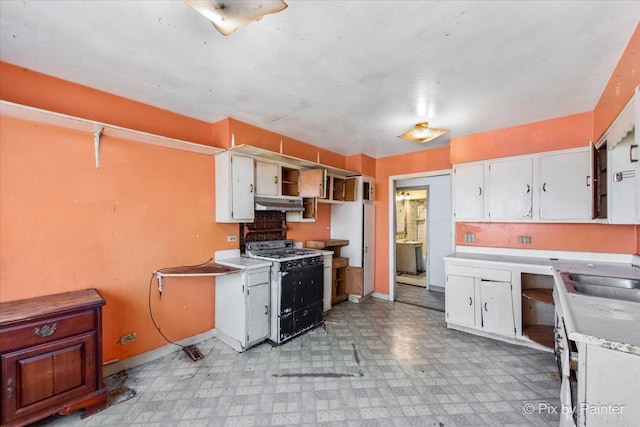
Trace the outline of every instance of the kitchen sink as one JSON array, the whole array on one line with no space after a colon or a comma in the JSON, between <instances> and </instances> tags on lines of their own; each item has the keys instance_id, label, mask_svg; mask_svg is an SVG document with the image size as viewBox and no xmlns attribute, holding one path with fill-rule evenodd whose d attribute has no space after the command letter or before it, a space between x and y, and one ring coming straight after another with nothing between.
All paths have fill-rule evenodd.
<instances>
[{"instance_id":1,"label":"kitchen sink","mask_svg":"<svg viewBox=\"0 0 640 427\"><path fill-rule=\"evenodd\" d=\"M563 278L568 291L574 293L598 297L628 301L640 303L640 280L629 278L623 278L593 275L587 274L579 274L563 273Z\"/></svg>"}]
</instances>

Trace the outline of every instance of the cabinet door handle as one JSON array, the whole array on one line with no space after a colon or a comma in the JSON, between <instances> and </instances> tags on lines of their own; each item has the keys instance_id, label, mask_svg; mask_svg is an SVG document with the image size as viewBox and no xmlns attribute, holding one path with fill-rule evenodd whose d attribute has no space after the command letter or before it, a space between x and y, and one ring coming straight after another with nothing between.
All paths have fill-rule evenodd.
<instances>
[{"instance_id":1,"label":"cabinet door handle","mask_svg":"<svg viewBox=\"0 0 640 427\"><path fill-rule=\"evenodd\" d=\"M268 305L265 305L265 313L263 314L268 315Z\"/></svg>"},{"instance_id":2,"label":"cabinet door handle","mask_svg":"<svg viewBox=\"0 0 640 427\"><path fill-rule=\"evenodd\" d=\"M487 302L484 303L484 308L486 312L488 311L487 306Z\"/></svg>"},{"instance_id":3,"label":"cabinet door handle","mask_svg":"<svg viewBox=\"0 0 640 427\"><path fill-rule=\"evenodd\" d=\"M473 302L471 297L469 297L470 302L469 305L471 306Z\"/></svg>"},{"instance_id":4,"label":"cabinet door handle","mask_svg":"<svg viewBox=\"0 0 640 427\"><path fill-rule=\"evenodd\" d=\"M11 398L14 390L14 382L13 378L9 378L7 382L6 392L6 396L7 398Z\"/></svg>"},{"instance_id":5,"label":"cabinet door handle","mask_svg":"<svg viewBox=\"0 0 640 427\"><path fill-rule=\"evenodd\" d=\"M57 323L56 323L51 326L47 325L46 325L41 328L35 328L34 332L36 336L43 337L47 337L53 335L57 329Z\"/></svg>"},{"instance_id":6,"label":"cabinet door handle","mask_svg":"<svg viewBox=\"0 0 640 427\"><path fill-rule=\"evenodd\" d=\"M278 181L278 176L274 176L274 183L276 183L277 185Z\"/></svg>"},{"instance_id":7,"label":"cabinet door handle","mask_svg":"<svg viewBox=\"0 0 640 427\"><path fill-rule=\"evenodd\" d=\"M542 188L543 192L546 192L546 182L544 183L543 184Z\"/></svg>"},{"instance_id":8,"label":"cabinet door handle","mask_svg":"<svg viewBox=\"0 0 640 427\"><path fill-rule=\"evenodd\" d=\"M591 184L590 180L590 176L586 176L586 185L588 188Z\"/></svg>"},{"instance_id":9,"label":"cabinet door handle","mask_svg":"<svg viewBox=\"0 0 640 427\"><path fill-rule=\"evenodd\" d=\"M636 157L634 160L633 155L633 150L638 148L638 145L634 144L635 145L631 145L629 151L629 159L631 163L638 162L638 158Z\"/></svg>"},{"instance_id":10,"label":"cabinet door handle","mask_svg":"<svg viewBox=\"0 0 640 427\"><path fill-rule=\"evenodd\" d=\"M481 196L482 194L482 189L483 188L479 187L479 191L478 196Z\"/></svg>"},{"instance_id":11,"label":"cabinet door handle","mask_svg":"<svg viewBox=\"0 0 640 427\"><path fill-rule=\"evenodd\" d=\"M253 184L250 184L250 191L248 192L253 193L254 189L254 188Z\"/></svg>"},{"instance_id":12,"label":"cabinet door handle","mask_svg":"<svg viewBox=\"0 0 640 427\"><path fill-rule=\"evenodd\" d=\"M530 193L531 189L529 184L527 184L526 187L526 192L527 194Z\"/></svg>"}]
</instances>

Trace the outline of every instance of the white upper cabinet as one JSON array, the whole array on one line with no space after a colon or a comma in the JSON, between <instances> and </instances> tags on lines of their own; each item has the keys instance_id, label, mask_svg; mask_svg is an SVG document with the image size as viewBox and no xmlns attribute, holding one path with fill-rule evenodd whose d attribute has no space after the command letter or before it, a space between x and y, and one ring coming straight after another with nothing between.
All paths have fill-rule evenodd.
<instances>
[{"instance_id":1,"label":"white upper cabinet","mask_svg":"<svg viewBox=\"0 0 640 427\"><path fill-rule=\"evenodd\" d=\"M626 136L612 149L608 153L609 158L608 163L608 168L610 172L608 175L609 192L608 199L610 205L608 210L609 214L609 222L616 224L640 224L640 149L635 141L635 130Z\"/></svg>"},{"instance_id":2,"label":"white upper cabinet","mask_svg":"<svg viewBox=\"0 0 640 427\"><path fill-rule=\"evenodd\" d=\"M255 161L255 178L256 196L278 196L279 192L281 176L281 169L279 165L260 161Z\"/></svg>"},{"instance_id":3,"label":"white upper cabinet","mask_svg":"<svg viewBox=\"0 0 640 427\"><path fill-rule=\"evenodd\" d=\"M216 183L216 222L253 222L254 218L254 158L232 155L228 152L224 152L216 155L215 175Z\"/></svg>"},{"instance_id":4,"label":"white upper cabinet","mask_svg":"<svg viewBox=\"0 0 640 427\"><path fill-rule=\"evenodd\" d=\"M539 219L544 220L590 220L592 216L591 208L592 186L591 157L589 148L578 151L543 155L538 158Z\"/></svg>"},{"instance_id":5,"label":"white upper cabinet","mask_svg":"<svg viewBox=\"0 0 640 427\"><path fill-rule=\"evenodd\" d=\"M517 222L527 221L550 222L588 222L592 220L592 182L591 151L590 147L576 149L564 150L478 162L454 165L453 187L454 217L455 221L494 221Z\"/></svg>"},{"instance_id":6,"label":"white upper cabinet","mask_svg":"<svg viewBox=\"0 0 640 427\"><path fill-rule=\"evenodd\" d=\"M454 166L453 170L454 206L454 218L459 221L464 220L477 220L482 221L484 217L484 163L474 163L472 164L462 164Z\"/></svg>"},{"instance_id":7,"label":"white upper cabinet","mask_svg":"<svg viewBox=\"0 0 640 427\"><path fill-rule=\"evenodd\" d=\"M490 162L488 168L488 181L489 185L488 198L488 217L491 221L508 220L530 220L532 216L533 189L532 176L532 158L516 158Z\"/></svg>"}]
</instances>

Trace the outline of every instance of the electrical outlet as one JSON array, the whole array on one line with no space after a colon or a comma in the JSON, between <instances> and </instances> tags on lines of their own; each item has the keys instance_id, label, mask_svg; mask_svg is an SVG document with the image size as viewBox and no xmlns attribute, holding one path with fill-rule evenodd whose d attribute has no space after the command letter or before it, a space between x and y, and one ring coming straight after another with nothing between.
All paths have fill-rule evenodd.
<instances>
[{"instance_id":1,"label":"electrical outlet","mask_svg":"<svg viewBox=\"0 0 640 427\"><path fill-rule=\"evenodd\" d=\"M465 233L464 238L466 243L475 243L475 234L473 233Z\"/></svg>"},{"instance_id":2,"label":"electrical outlet","mask_svg":"<svg viewBox=\"0 0 640 427\"><path fill-rule=\"evenodd\" d=\"M121 336L119 341L121 345L122 344L126 344L131 342L136 341L137 337L136 333L134 332L131 333L126 335Z\"/></svg>"},{"instance_id":3,"label":"electrical outlet","mask_svg":"<svg viewBox=\"0 0 640 427\"><path fill-rule=\"evenodd\" d=\"M227 237L227 241L229 242L233 242L237 241L237 236L235 235L228 235Z\"/></svg>"},{"instance_id":4,"label":"electrical outlet","mask_svg":"<svg viewBox=\"0 0 640 427\"><path fill-rule=\"evenodd\" d=\"M532 237L530 236L518 236L518 243L525 244L531 244L532 242Z\"/></svg>"}]
</instances>

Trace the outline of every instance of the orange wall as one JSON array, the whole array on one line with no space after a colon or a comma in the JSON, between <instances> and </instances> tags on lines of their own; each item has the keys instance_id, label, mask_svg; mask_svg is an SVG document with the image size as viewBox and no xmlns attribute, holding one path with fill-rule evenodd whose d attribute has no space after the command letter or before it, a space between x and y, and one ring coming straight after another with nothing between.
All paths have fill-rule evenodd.
<instances>
[{"instance_id":1,"label":"orange wall","mask_svg":"<svg viewBox=\"0 0 640 427\"><path fill-rule=\"evenodd\" d=\"M640 84L640 25L638 25L613 72L595 108L594 128L593 130L594 140L598 140L611 124L616 117L632 97L636 87Z\"/></svg>"},{"instance_id":2,"label":"orange wall","mask_svg":"<svg viewBox=\"0 0 640 427\"><path fill-rule=\"evenodd\" d=\"M375 203L376 207L375 228L376 232L375 241L376 248L375 279L374 291L383 294L389 294L389 267L388 263L390 246L389 237L389 178L393 176L450 169L451 165L449 161L449 147L442 147L417 152L377 159L375 167L376 172Z\"/></svg>"},{"instance_id":3,"label":"orange wall","mask_svg":"<svg viewBox=\"0 0 640 427\"><path fill-rule=\"evenodd\" d=\"M228 118L228 131L230 134L228 140L228 145L223 145L224 148L230 148L231 136L233 134L236 145L250 145L305 160L339 168L345 168L345 157L321 148L281 135L274 132L245 123L235 119ZM282 151L280 151L280 145L282 141Z\"/></svg>"},{"instance_id":4,"label":"orange wall","mask_svg":"<svg viewBox=\"0 0 640 427\"><path fill-rule=\"evenodd\" d=\"M237 243L228 243L225 236L238 234L238 224L215 224L215 163L213 157L107 137L102 138L101 169L95 169L92 134L1 116L0 123L0 302L92 287L96 287L107 301L104 311L104 361L122 360L167 344L153 327L148 311L149 280L153 271L165 267L196 264L206 261L219 249L237 248ZM265 135L278 135L232 119L210 124L76 84L0 62L0 99L130 128L219 147L227 147L234 132L237 138L252 138L252 142L263 139ZM166 278L163 296L159 298L154 280L151 290L154 317L164 333L174 341L214 328L214 278ZM299 241L329 237L330 205L320 205L317 223L290 224L289 237ZM314 150L321 152L321 159L342 168L346 158L324 150ZM289 154L296 155L307 144L283 137ZM137 332L137 341L124 345L117 344L119 337L130 332Z\"/></svg>"},{"instance_id":5,"label":"orange wall","mask_svg":"<svg viewBox=\"0 0 640 427\"><path fill-rule=\"evenodd\" d=\"M452 139L450 145L451 163L458 163L497 158L588 146L592 139L593 113L590 112L502 129Z\"/></svg>"},{"instance_id":6,"label":"orange wall","mask_svg":"<svg viewBox=\"0 0 640 427\"><path fill-rule=\"evenodd\" d=\"M226 227L214 223L213 157L105 137L102 142L101 169L95 169L92 134L24 121L3 116L0 133L0 300L5 301L86 288L97 288L107 301L104 311L104 360L121 360L166 344L153 327L147 309L150 276L154 270L164 267L205 262L211 257L215 248L225 246ZM158 300L155 284L152 289L154 313L164 333L172 339L179 339L205 331L213 326L213 279L167 279L162 300ZM117 344L119 337L130 332L137 332L137 341L124 345Z\"/></svg>"}]
</instances>

